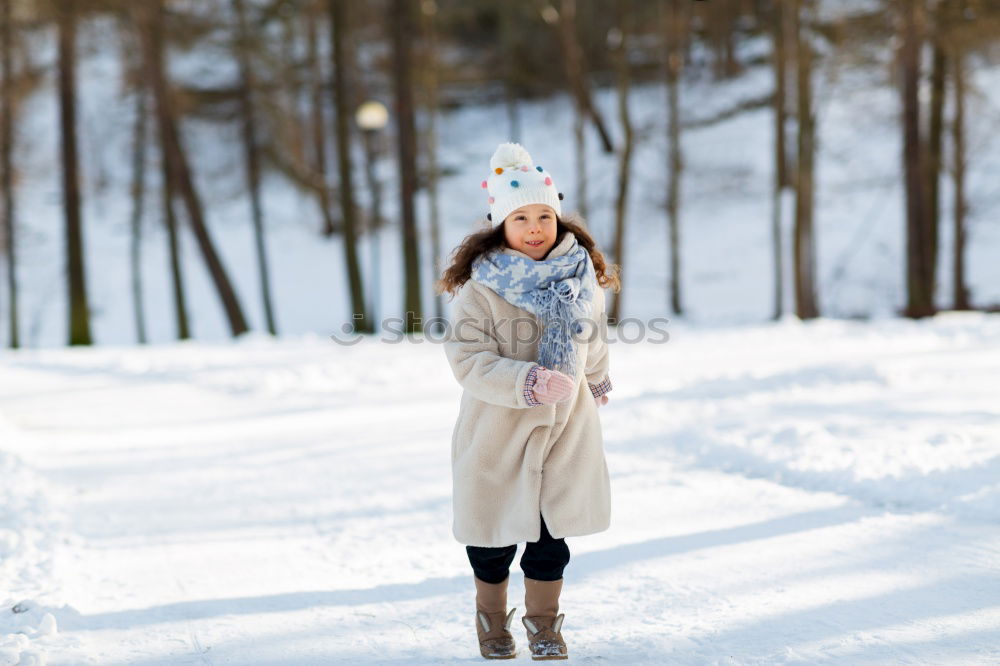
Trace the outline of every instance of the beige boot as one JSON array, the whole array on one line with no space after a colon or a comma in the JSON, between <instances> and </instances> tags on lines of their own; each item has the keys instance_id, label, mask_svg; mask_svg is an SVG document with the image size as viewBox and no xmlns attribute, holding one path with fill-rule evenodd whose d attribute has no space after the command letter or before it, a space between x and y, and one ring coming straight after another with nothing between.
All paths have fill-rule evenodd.
<instances>
[{"instance_id":1,"label":"beige boot","mask_svg":"<svg viewBox=\"0 0 1000 666\"><path fill-rule=\"evenodd\" d=\"M476 626L481 654L486 659L510 659L516 657L516 649L513 637L509 630L516 609L512 608L508 613L506 607L508 578L498 584L487 583L474 576L477 591L476 600Z\"/></svg>"},{"instance_id":2,"label":"beige boot","mask_svg":"<svg viewBox=\"0 0 1000 666\"><path fill-rule=\"evenodd\" d=\"M558 602L563 580L551 581L540 581L525 577L525 616L521 619L526 629L533 660L545 660L568 659L568 652L561 631L564 615L558 613L559 607Z\"/></svg>"}]
</instances>

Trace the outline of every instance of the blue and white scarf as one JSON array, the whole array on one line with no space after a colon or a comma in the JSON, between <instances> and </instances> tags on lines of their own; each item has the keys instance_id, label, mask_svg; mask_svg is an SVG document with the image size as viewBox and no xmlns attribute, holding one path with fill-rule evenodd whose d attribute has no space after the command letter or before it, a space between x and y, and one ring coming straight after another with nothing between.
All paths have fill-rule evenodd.
<instances>
[{"instance_id":1,"label":"blue and white scarf","mask_svg":"<svg viewBox=\"0 0 1000 666\"><path fill-rule=\"evenodd\" d=\"M569 251L563 255L537 261L528 257L512 255L496 250L479 257L472 264L472 279L488 287L510 303L540 317L543 330L539 344L538 363L550 369L556 369L569 375L575 375L576 363L576 346L572 336L583 332L583 326L579 319L590 317L596 285L595 271L589 252L574 239Z\"/></svg>"}]
</instances>

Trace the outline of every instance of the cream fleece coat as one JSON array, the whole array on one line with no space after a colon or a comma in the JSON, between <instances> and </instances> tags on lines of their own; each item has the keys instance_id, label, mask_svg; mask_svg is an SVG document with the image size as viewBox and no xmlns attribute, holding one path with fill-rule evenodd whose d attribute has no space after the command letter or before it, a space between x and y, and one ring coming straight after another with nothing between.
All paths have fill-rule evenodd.
<instances>
[{"instance_id":1,"label":"cream fleece coat","mask_svg":"<svg viewBox=\"0 0 1000 666\"><path fill-rule=\"evenodd\" d=\"M598 384L608 377L607 321L604 289L595 288L592 322L577 344L577 389L571 398L554 405L528 405L523 390L528 372L536 363L541 324L535 315L513 305L487 287L469 279L456 296L449 335L443 345L455 377L464 389L451 446L453 480L454 536L461 544L496 547L540 539L540 515L554 538L591 534L607 529L610 522L610 485L597 406L587 384ZM564 255L573 243L574 235L567 231L547 257ZM519 251L504 247L502 252L527 257Z\"/></svg>"}]
</instances>

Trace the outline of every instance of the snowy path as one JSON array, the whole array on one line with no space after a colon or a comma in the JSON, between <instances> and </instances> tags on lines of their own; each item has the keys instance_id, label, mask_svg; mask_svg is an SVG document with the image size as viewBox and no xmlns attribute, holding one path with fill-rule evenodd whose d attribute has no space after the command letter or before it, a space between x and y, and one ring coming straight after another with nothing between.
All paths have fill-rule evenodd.
<instances>
[{"instance_id":1,"label":"snowy path","mask_svg":"<svg viewBox=\"0 0 1000 666\"><path fill-rule=\"evenodd\" d=\"M0 665L43 654L50 664L277 664L479 662L471 620L472 582L464 551L450 536L449 440L460 394L438 345L364 343L347 349L313 337L275 342L251 339L232 345L178 345L145 349L51 350L0 355L0 485L0 499L16 509L0 514L0 603ZM998 663L1000 647L1000 318L969 315L920 324L898 321L720 328L672 327L669 345L612 345L612 401L602 412L614 502L611 531L571 540L563 605L572 661L602 663ZM45 611L56 617L58 634L35 635ZM521 607L522 582L515 563L510 603ZM30 612L13 615L9 606L28 598Z\"/></svg>"}]
</instances>

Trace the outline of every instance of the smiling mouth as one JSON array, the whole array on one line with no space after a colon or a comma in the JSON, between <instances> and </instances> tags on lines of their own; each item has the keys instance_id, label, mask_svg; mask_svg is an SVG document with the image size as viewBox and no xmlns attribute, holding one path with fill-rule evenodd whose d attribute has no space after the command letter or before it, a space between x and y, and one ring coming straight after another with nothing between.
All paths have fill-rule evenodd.
<instances>
[{"instance_id":1,"label":"smiling mouth","mask_svg":"<svg viewBox=\"0 0 1000 666\"><path fill-rule=\"evenodd\" d=\"M543 241L526 241L526 244L531 246L536 247L541 245Z\"/></svg>"}]
</instances>

